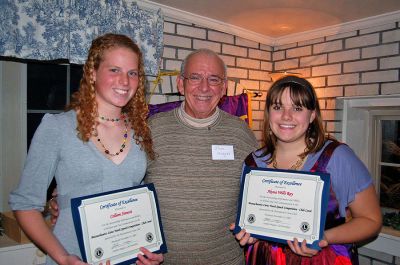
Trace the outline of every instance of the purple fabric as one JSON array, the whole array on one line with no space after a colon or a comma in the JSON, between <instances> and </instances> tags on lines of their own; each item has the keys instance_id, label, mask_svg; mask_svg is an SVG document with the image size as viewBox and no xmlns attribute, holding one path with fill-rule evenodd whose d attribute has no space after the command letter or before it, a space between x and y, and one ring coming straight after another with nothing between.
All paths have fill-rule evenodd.
<instances>
[{"instance_id":1,"label":"purple fabric","mask_svg":"<svg viewBox=\"0 0 400 265\"><path fill-rule=\"evenodd\" d=\"M220 109L232 115L239 117L246 116L245 120L249 125L248 108L248 101L247 94L241 94L234 96L223 96L220 101L218 105ZM182 101L173 101L175 102L170 102L159 104L149 104L149 117L157 113L169 111L181 105Z\"/></svg>"}]
</instances>

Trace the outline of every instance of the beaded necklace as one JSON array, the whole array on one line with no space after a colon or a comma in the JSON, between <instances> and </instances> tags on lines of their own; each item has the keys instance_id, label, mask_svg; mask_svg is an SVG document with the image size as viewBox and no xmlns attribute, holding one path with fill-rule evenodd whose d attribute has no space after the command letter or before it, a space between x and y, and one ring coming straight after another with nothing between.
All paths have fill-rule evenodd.
<instances>
[{"instance_id":1,"label":"beaded necklace","mask_svg":"<svg viewBox=\"0 0 400 265\"><path fill-rule=\"evenodd\" d=\"M125 119L125 113L121 113L121 116L118 118L110 118L103 116L99 115L99 119L103 120L104 121L118 122L119 121Z\"/></svg>"},{"instance_id":2,"label":"beaded necklace","mask_svg":"<svg viewBox=\"0 0 400 265\"><path fill-rule=\"evenodd\" d=\"M123 152L124 148L126 147L126 143L128 135L128 120L124 118L126 117L122 115L121 114L121 119L123 116L124 120L124 123L125 127L123 137L123 141L118 152L114 153L112 153L105 147L100 138L98 135L97 130L95 130L95 136L97 136L97 140L103 148L106 155L112 156L116 156Z\"/></svg>"},{"instance_id":3,"label":"beaded necklace","mask_svg":"<svg viewBox=\"0 0 400 265\"><path fill-rule=\"evenodd\" d=\"M298 170L303 164L307 156L302 156L304 157L301 157L288 169L293 170ZM274 169L278 169L276 158L274 153L273 156L272 166Z\"/></svg>"}]
</instances>

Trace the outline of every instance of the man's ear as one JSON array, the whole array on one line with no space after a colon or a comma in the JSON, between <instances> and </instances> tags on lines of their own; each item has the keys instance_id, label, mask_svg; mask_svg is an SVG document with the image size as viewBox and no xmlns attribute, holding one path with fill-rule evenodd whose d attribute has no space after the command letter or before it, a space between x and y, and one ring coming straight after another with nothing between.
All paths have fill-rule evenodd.
<instances>
[{"instance_id":1,"label":"man's ear","mask_svg":"<svg viewBox=\"0 0 400 265\"><path fill-rule=\"evenodd\" d=\"M176 80L177 86L177 88L181 95L184 95L184 78L182 76L178 75Z\"/></svg>"}]
</instances>

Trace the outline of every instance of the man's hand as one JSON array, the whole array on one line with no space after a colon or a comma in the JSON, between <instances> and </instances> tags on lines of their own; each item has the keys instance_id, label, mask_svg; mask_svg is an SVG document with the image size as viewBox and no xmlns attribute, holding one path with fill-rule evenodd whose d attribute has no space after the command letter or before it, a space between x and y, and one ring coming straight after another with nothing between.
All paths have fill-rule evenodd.
<instances>
[{"instance_id":1,"label":"man's hand","mask_svg":"<svg viewBox=\"0 0 400 265\"><path fill-rule=\"evenodd\" d=\"M251 237L249 233L247 233L245 229L242 229L240 232L235 235L236 240L238 240L240 245L243 246L247 245L248 244L253 244L258 241L256 238ZM235 225L233 222L229 227L231 231L233 231L235 227Z\"/></svg>"},{"instance_id":2,"label":"man's hand","mask_svg":"<svg viewBox=\"0 0 400 265\"><path fill-rule=\"evenodd\" d=\"M163 255L161 254L156 254L151 252L145 248L141 247L140 250L141 251L142 251L144 255L140 254L137 255L138 259L136 262L137 265L157 265L161 264L164 260Z\"/></svg>"},{"instance_id":3,"label":"man's hand","mask_svg":"<svg viewBox=\"0 0 400 265\"><path fill-rule=\"evenodd\" d=\"M52 193L52 198L49 200L48 205L48 212L49 212L51 216L50 217L51 224L54 225L56 224L59 214L59 210L57 201L57 197L58 193L57 194L57 189L54 189Z\"/></svg>"}]
</instances>

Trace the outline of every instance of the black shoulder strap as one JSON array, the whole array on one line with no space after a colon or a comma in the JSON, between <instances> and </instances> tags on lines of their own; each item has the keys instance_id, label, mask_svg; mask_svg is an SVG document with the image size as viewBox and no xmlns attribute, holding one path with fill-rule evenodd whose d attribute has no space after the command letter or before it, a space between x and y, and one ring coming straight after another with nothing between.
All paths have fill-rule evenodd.
<instances>
[{"instance_id":1,"label":"black shoulder strap","mask_svg":"<svg viewBox=\"0 0 400 265\"><path fill-rule=\"evenodd\" d=\"M256 163L253 156L253 153L251 153L246 157L245 161L245 165L253 167L257 167Z\"/></svg>"}]
</instances>

